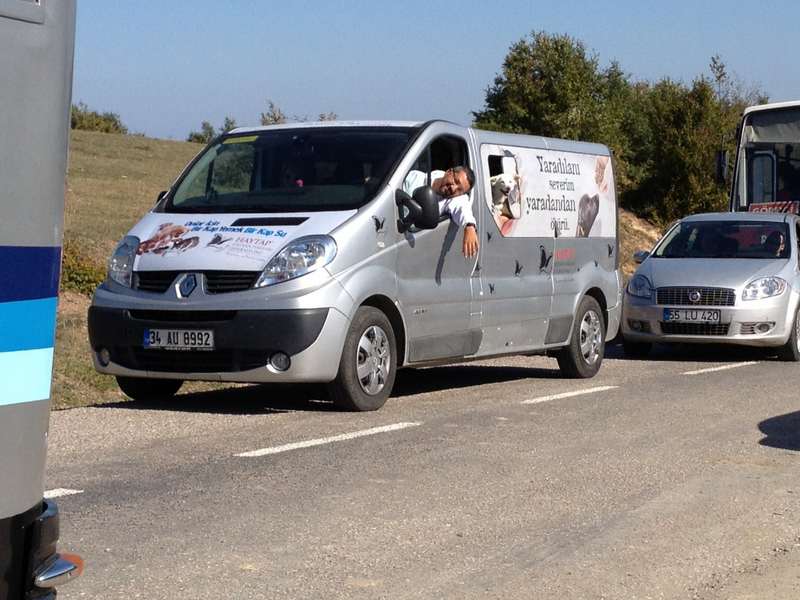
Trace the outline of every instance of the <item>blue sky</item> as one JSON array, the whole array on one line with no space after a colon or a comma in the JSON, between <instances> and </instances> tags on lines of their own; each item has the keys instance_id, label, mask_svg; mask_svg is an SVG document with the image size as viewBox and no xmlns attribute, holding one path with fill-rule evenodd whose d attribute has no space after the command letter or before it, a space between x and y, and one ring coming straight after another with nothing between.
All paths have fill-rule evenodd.
<instances>
[{"instance_id":1,"label":"blue sky","mask_svg":"<svg viewBox=\"0 0 800 600\"><path fill-rule=\"evenodd\" d=\"M800 20L800 2L793 0L746 3L711 0L656 2L645 0L540 2L530 0L390 1L153 0L79 0L73 98L98 110L118 112L131 130L155 137L183 139L205 119L217 126L230 114L242 125L257 123L269 97L288 115L312 116L333 110L342 119L447 119L467 125L471 120L470 111L483 108L486 87L491 84L510 46L534 30L569 34L597 53L603 66L614 58L635 80L654 80L666 76L686 81L708 71L709 56L719 53L731 72L746 83L759 85L774 101L800 99L800 62L797 58L797 33Z\"/></svg>"}]
</instances>

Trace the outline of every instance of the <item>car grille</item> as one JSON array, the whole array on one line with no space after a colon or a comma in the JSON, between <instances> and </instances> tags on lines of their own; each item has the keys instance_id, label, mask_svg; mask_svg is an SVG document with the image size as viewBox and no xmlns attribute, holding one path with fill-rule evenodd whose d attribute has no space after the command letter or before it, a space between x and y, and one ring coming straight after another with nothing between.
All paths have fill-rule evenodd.
<instances>
[{"instance_id":1,"label":"car grille","mask_svg":"<svg viewBox=\"0 0 800 600\"><path fill-rule=\"evenodd\" d=\"M691 323L661 322L661 329L663 334L668 335L728 336L730 323L721 324L709 323Z\"/></svg>"},{"instance_id":2,"label":"car grille","mask_svg":"<svg viewBox=\"0 0 800 600\"><path fill-rule=\"evenodd\" d=\"M257 271L198 271L204 276L206 293L215 294L243 291L250 289L256 281L261 272ZM156 293L165 293L178 276L187 271L139 271L134 273L134 288L141 291Z\"/></svg>"},{"instance_id":3,"label":"car grille","mask_svg":"<svg viewBox=\"0 0 800 600\"><path fill-rule=\"evenodd\" d=\"M701 287L662 287L657 289L657 303L661 305L706 306L733 306L735 303L735 290L727 288ZM699 300L695 302L691 301L689 297L690 293L695 291L700 292L701 296Z\"/></svg>"},{"instance_id":4,"label":"car grille","mask_svg":"<svg viewBox=\"0 0 800 600\"><path fill-rule=\"evenodd\" d=\"M269 356L265 351L224 349L205 351L173 351L137 347L133 348L119 348L112 350L112 360L124 367L132 369L162 372L191 372L200 373L223 372L237 372L262 367L268 363Z\"/></svg>"}]
</instances>

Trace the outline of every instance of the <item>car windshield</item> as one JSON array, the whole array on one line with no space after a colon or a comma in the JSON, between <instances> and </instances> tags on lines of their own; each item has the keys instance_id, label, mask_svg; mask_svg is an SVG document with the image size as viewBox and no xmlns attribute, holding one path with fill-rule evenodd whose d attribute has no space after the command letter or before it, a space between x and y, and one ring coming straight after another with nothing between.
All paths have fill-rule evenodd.
<instances>
[{"instance_id":1,"label":"car windshield","mask_svg":"<svg viewBox=\"0 0 800 600\"><path fill-rule=\"evenodd\" d=\"M180 181L165 208L166 212L283 212L357 209L371 199L409 142L414 130L410 128L343 128L327 127L316 129L290 129L228 136L206 149Z\"/></svg>"},{"instance_id":2,"label":"car windshield","mask_svg":"<svg viewBox=\"0 0 800 600\"><path fill-rule=\"evenodd\" d=\"M665 237L653 253L656 258L719 258L742 259L765 259L788 258L790 253L789 230L786 223L763 221L684 221L675 226Z\"/></svg>"}]
</instances>

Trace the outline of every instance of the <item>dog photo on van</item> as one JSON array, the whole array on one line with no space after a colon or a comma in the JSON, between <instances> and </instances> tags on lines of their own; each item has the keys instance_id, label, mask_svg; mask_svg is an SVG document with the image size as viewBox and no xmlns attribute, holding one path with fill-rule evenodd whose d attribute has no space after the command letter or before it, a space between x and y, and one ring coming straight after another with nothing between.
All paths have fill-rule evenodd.
<instances>
[{"instance_id":1,"label":"dog photo on van","mask_svg":"<svg viewBox=\"0 0 800 600\"><path fill-rule=\"evenodd\" d=\"M520 166L518 157L507 151L502 161L503 167L503 172L490 178L491 196L491 211L497 225L503 235L507 235L510 231L512 225L510 221L522 217L522 179L520 173Z\"/></svg>"}]
</instances>

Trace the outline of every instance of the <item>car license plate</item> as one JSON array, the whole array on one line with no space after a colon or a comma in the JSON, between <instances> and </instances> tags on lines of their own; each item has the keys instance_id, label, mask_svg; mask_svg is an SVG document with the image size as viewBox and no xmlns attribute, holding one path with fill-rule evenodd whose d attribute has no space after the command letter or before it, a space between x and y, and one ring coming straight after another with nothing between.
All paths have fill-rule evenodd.
<instances>
[{"instance_id":1,"label":"car license plate","mask_svg":"<svg viewBox=\"0 0 800 600\"><path fill-rule=\"evenodd\" d=\"M214 336L212 330L193 330L171 329L144 329L143 346L148 349L187 350L213 350L214 346Z\"/></svg>"},{"instance_id":2,"label":"car license plate","mask_svg":"<svg viewBox=\"0 0 800 600\"><path fill-rule=\"evenodd\" d=\"M711 323L719 323L721 319L721 315L720 310L684 309L675 309L665 308L663 315L663 322L688 322Z\"/></svg>"}]
</instances>

